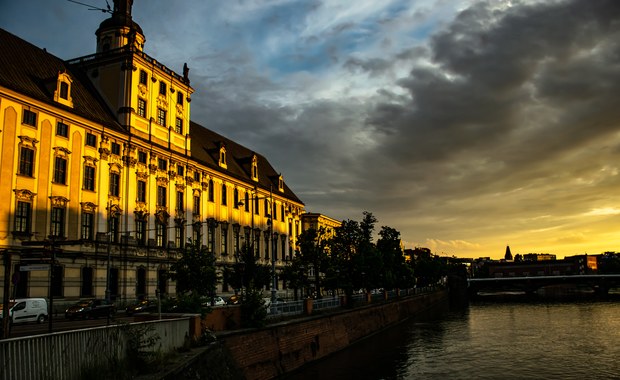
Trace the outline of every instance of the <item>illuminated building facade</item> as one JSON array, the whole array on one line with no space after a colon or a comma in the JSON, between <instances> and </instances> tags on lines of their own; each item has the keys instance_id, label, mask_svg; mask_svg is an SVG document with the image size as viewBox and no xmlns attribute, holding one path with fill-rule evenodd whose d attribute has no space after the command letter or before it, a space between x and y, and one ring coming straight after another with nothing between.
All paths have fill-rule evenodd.
<instances>
[{"instance_id":1,"label":"illuminated building facade","mask_svg":"<svg viewBox=\"0 0 620 380\"><path fill-rule=\"evenodd\" d=\"M157 289L166 295L175 293L175 284L168 279L167 272L189 239L197 241L216 255L219 268L234 263L240 247L253 238L259 251L275 255L276 267L280 267L293 255L304 206L265 157L192 121L190 111L193 90L186 65L180 75L143 52L145 37L139 25L131 19L132 0L114 1L114 12L98 27L96 54L64 61L0 28L0 137L1 141L0 190L0 248L4 260L0 266L1 285L6 289L11 278L9 297L53 297L67 300L103 296L108 291L113 299L127 300L154 297ZM51 263L51 270L18 270L36 268L36 264ZM261 262L271 264L271 258L261 254ZM218 291L228 291L225 277Z\"/></svg>"}]
</instances>

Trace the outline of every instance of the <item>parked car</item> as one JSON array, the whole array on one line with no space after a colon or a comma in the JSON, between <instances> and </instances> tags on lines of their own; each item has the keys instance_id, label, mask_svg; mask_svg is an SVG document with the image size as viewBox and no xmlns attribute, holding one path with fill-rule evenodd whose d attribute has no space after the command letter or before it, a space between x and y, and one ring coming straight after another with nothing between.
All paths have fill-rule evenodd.
<instances>
[{"instance_id":1,"label":"parked car","mask_svg":"<svg viewBox=\"0 0 620 380\"><path fill-rule=\"evenodd\" d=\"M240 303L241 297L240 295L232 295L226 300L226 304L231 305L235 305Z\"/></svg>"},{"instance_id":2,"label":"parked car","mask_svg":"<svg viewBox=\"0 0 620 380\"><path fill-rule=\"evenodd\" d=\"M226 301L220 296L214 296L213 298L207 296L202 298L202 305L205 306L221 306L226 305Z\"/></svg>"},{"instance_id":3,"label":"parked car","mask_svg":"<svg viewBox=\"0 0 620 380\"><path fill-rule=\"evenodd\" d=\"M22 298L22 299L9 300L9 317L11 323L21 323L32 322L43 323L48 317L48 307L46 299L42 298ZM0 303L0 322L3 318L3 305Z\"/></svg>"},{"instance_id":4,"label":"parked car","mask_svg":"<svg viewBox=\"0 0 620 380\"><path fill-rule=\"evenodd\" d=\"M157 310L157 302L149 300L141 300L136 303L128 305L125 310L127 315L131 315L135 313L152 312Z\"/></svg>"},{"instance_id":5,"label":"parked car","mask_svg":"<svg viewBox=\"0 0 620 380\"><path fill-rule=\"evenodd\" d=\"M80 301L66 309L65 314L65 318L70 319L83 318L83 319L103 317L111 316L116 313L116 308L114 304L102 299L93 299L89 300Z\"/></svg>"}]
</instances>

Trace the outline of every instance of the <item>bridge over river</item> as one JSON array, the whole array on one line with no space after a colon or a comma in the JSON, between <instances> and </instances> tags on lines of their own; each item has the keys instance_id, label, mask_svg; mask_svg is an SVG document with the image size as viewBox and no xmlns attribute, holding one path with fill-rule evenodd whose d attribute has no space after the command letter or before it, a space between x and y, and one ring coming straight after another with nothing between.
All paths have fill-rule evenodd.
<instances>
[{"instance_id":1,"label":"bridge over river","mask_svg":"<svg viewBox=\"0 0 620 380\"><path fill-rule=\"evenodd\" d=\"M610 289L620 287L620 274L593 274L591 275L569 275L547 276L507 277L479 278L472 278L468 279L468 292L470 296L475 296L481 292L490 293L498 292L521 291L527 294L534 294L538 289L554 286L560 286L573 287L581 289L590 289L597 295L606 296Z\"/></svg>"}]
</instances>

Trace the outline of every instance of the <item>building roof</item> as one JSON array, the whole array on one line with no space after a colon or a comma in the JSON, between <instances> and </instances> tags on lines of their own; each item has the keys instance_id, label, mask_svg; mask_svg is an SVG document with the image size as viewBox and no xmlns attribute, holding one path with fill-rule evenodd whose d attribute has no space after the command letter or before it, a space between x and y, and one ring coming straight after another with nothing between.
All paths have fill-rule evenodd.
<instances>
[{"instance_id":1,"label":"building roof","mask_svg":"<svg viewBox=\"0 0 620 380\"><path fill-rule=\"evenodd\" d=\"M194 122L190 122L191 147L192 157L197 161L211 168L248 182L254 182L251 176L252 162L252 157L256 154L258 169L258 181L255 182L257 187L266 190L272 189L274 194L280 194L293 201L303 203L284 182L284 193L278 192L278 185L280 173L276 171L265 157L221 135ZM227 160L227 169L220 167L219 160L220 148L223 144L226 150Z\"/></svg>"},{"instance_id":2,"label":"building roof","mask_svg":"<svg viewBox=\"0 0 620 380\"><path fill-rule=\"evenodd\" d=\"M16 92L37 100L68 111L109 128L123 130L117 121L115 116L107 106L94 87L82 71L71 66L62 60L45 51L0 28L0 85ZM66 106L54 101L54 93L56 89L58 74L65 72L72 78L71 93L74 108Z\"/></svg>"}]
</instances>

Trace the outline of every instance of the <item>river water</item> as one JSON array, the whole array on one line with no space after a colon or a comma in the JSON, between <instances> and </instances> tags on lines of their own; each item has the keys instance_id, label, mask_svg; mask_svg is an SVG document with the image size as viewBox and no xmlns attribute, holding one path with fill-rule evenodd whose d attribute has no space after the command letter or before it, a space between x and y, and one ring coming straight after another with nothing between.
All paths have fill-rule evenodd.
<instances>
[{"instance_id":1,"label":"river water","mask_svg":"<svg viewBox=\"0 0 620 380\"><path fill-rule=\"evenodd\" d=\"M324 379L570 379L620 379L620 302L521 303L476 302L464 310L448 312L421 320L411 320L370 337L346 350L335 354L288 377L295 380Z\"/></svg>"}]
</instances>

